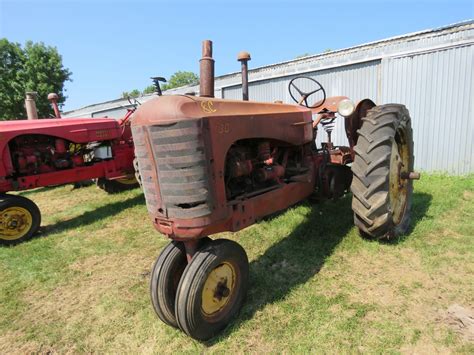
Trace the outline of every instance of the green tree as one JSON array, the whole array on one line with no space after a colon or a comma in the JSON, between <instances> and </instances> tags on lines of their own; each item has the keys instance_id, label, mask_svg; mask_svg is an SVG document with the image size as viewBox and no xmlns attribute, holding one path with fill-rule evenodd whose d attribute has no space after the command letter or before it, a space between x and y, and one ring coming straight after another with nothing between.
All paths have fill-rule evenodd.
<instances>
[{"instance_id":1,"label":"green tree","mask_svg":"<svg viewBox=\"0 0 474 355\"><path fill-rule=\"evenodd\" d=\"M189 85L193 85L199 83L199 77L195 73L186 71L176 71L170 78L167 83L166 83L162 85L162 90L166 90L183 86Z\"/></svg>"},{"instance_id":2,"label":"green tree","mask_svg":"<svg viewBox=\"0 0 474 355\"><path fill-rule=\"evenodd\" d=\"M3 120L5 119L23 116L23 107L24 89L22 71L25 60L25 55L18 43L11 43L5 39L0 39L0 119Z\"/></svg>"},{"instance_id":3,"label":"green tree","mask_svg":"<svg viewBox=\"0 0 474 355\"><path fill-rule=\"evenodd\" d=\"M6 38L0 39L0 119L26 118L26 112L24 106L25 91L34 91L38 93L38 99L36 102L39 117L49 117L53 112L47 99L47 95L52 92L58 93L59 97L58 103L61 105L65 101L66 97L63 92L64 88L64 83L69 80L72 73L68 69L63 66L61 56L55 47L47 46L43 43L34 43L28 40L23 49L19 43L10 42Z\"/></svg>"},{"instance_id":4,"label":"green tree","mask_svg":"<svg viewBox=\"0 0 474 355\"><path fill-rule=\"evenodd\" d=\"M161 85L161 89L164 91L170 89L188 85L193 85L199 83L199 77L195 73L186 71L176 71L170 78L168 82ZM140 92L139 90L135 89L129 92L126 91L122 93L122 98L136 98L142 95L149 94L156 92L156 89L154 85L148 86Z\"/></svg>"},{"instance_id":5,"label":"green tree","mask_svg":"<svg viewBox=\"0 0 474 355\"><path fill-rule=\"evenodd\" d=\"M142 93L145 94L151 94L155 92L156 90L154 85L149 85L151 86L148 86L144 89Z\"/></svg>"},{"instance_id":6,"label":"green tree","mask_svg":"<svg viewBox=\"0 0 474 355\"><path fill-rule=\"evenodd\" d=\"M137 89L135 89L129 92L123 92L122 94L122 98L139 98L137 97L141 96L141 92Z\"/></svg>"}]
</instances>

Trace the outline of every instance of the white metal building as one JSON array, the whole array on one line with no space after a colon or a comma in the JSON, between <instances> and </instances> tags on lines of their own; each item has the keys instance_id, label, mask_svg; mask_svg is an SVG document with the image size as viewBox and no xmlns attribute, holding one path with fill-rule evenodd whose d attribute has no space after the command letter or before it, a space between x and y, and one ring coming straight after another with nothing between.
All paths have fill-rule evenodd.
<instances>
[{"instance_id":1,"label":"white metal building","mask_svg":"<svg viewBox=\"0 0 474 355\"><path fill-rule=\"evenodd\" d=\"M377 104L390 103L404 103L410 111L413 123L415 150L415 168L422 171L441 172L458 175L474 173L474 21L470 20L432 30L421 31L348 48L261 67L249 70L249 100L272 102L276 100L292 103L287 86L292 77L303 74L317 79L324 87L328 96L345 95L356 101L367 97L373 99ZM66 117L122 117L129 105L127 100L121 99L92 105L63 114ZM217 77L215 83L215 96L230 99L241 99L240 71ZM347 145L343 126L343 120L339 120L333 135L336 144ZM198 94L199 86L191 86L168 91L164 94L179 94L194 91ZM151 99L154 94L139 98L142 102Z\"/></svg>"}]
</instances>

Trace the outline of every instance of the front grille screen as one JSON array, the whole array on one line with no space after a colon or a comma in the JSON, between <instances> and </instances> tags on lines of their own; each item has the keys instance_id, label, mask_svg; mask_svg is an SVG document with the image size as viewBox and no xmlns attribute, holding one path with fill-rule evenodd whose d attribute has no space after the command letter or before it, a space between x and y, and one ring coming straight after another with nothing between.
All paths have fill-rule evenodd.
<instances>
[{"instance_id":1,"label":"front grille screen","mask_svg":"<svg viewBox=\"0 0 474 355\"><path fill-rule=\"evenodd\" d=\"M133 132L135 144L135 150L139 165L148 210L152 213L160 212L171 218L195 218L210 214L212 209L207 172L205 152L202 135L201 120L184 120L168 125L158 125L142 127L134 127ZM158 193L151 169L155 160L156 166L156 174L158 178L160 198L158 200ZM153 159L148 156L144 135L147 134L153 153Z\"/></svg>"}]
</instances>

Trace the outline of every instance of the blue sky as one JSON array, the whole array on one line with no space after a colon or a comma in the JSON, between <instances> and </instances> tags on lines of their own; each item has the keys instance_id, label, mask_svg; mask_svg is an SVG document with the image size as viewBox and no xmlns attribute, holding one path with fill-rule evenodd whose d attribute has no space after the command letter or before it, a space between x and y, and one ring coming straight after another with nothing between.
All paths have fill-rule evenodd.
<instances>
[{"instance_id":1,"label":"blue sky","mask_svg":"<svg viewBox=\"0 0 474 355\"><path fill-rule=\"evenodd\" d=\"M322 1L296 0L212 1L208 0L164 1L82 0L42 1L0 0L0 36L22 44L27 40L40 41L57 48L62 55L64 65L73 72L72 81L66 84L68 98L64 110L70 110L94 103L119 98L122 92L151 85L150 76L169 76L180 69L198 73L201 40L213 39L217 75L239 70L236 54L243 49L252 54L251 68L291 59L304 53L317 53L329 48L338 49L406 33L447 25L474 17L474 1L442 0L422 1Z\"/></svg>"}]
</instances>

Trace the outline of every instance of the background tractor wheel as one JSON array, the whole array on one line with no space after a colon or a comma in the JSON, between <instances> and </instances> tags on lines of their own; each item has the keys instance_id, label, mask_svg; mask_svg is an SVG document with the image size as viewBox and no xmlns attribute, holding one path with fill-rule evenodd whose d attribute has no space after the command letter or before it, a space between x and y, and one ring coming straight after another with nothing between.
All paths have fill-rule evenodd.
<instances>
[{"instance_id":1,"label":"background tractor wheel","mask_svg":"<svg viewBox=\"0 0 474 355\"><path fill-rule=\"evenodd\" d=\"M111 194L133 189L140 186L134 176L133 177L120 179L110 180L103 178L98 178L96 181L96 185L101 189Z\"/></svg>"},{"instance_id":2,"label":"background tractor wheel","mask_svg":"<svg viewBox=\"0 0 474 355\"><path fill-rule=\"evenodd\" d=\"M353 179L351 186L351 190L353 194L352 207L354 214L354 222L363 236L371 238L388 239L406 233L409 228L413 186L411 180L407 178L408 174L413 171L414 160L413 149L413 136L410 116L405 106L396 104L389 104L374 107L368 111L366 117L362 119L362 125L358 132L358 140L354 148L355 158L352 165Z\"/></svg>"},{"instance_id":3,"label":"background tractor wheel","mask_svg":"<svg viewBox=\"0 0 474 355\"><path fill-rule=\"evenodd\" d=\"M41 215L38 207L34 202L21 196L5 195L0 196L0 244L9 245L20 243L30 238L36 233L39 228L41 221Z\"/></svg>"},{"instance_id":4,"label":"background tractor wheel","mask_svg":"<svg viewBox=\"0 0 474 355\"><path fill-rule=\"evenodd\" d=\"M143 189L141 176L140 174L138 160L137 158L134 158L133 163L134 168L135 172L135 178L141 189Z\"/></svg>"},{"instance_id":5,"label":"background tractor wheel","mask_svg":"<svg viewBox=\"0 0 474 355\"><path fill-rule=\"evenodd\" d=\"M238 312L241 307L247 291L249 267L247 255L241 246L235 242L223 239L219 239L207 244L196 252L191 261L187 266L179 283L176 297L175 310L177 322L181 330L193 338L200 340L206 340L212 337L225 327Z\"/></svg>"}]
</instances>

